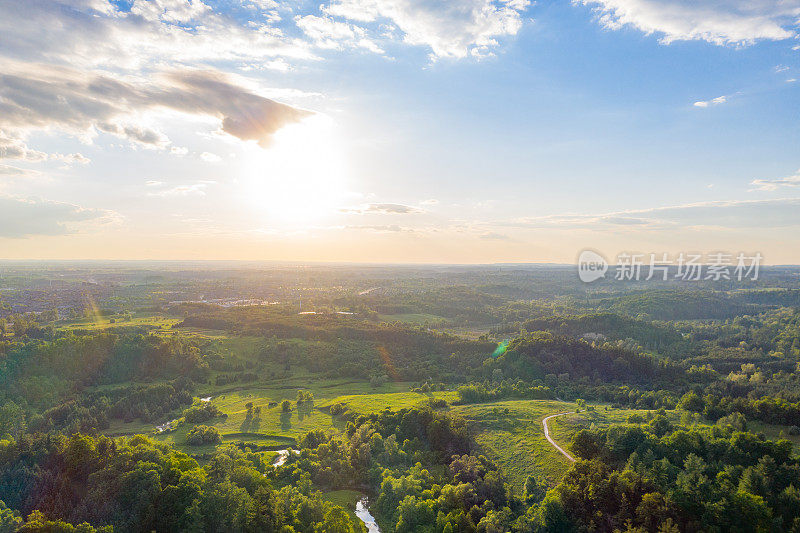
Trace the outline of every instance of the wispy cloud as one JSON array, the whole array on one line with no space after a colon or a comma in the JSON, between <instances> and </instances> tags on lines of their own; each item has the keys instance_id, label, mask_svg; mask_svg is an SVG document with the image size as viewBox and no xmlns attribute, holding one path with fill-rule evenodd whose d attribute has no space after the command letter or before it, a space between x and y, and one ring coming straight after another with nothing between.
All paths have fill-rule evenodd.
<instances>
[{"instance_id":1,"label":"wispy cloud","mask_svg":"<svg viewBox=\"0 0 800 533\"><path fill-rule=\"evenodd\" d=\"M598 14L598 20L604 27L614 30L629 26L648 34L658 34L663 44L684 40L702 40L721 45L748 45L760 40L782 40L796 37L796 22L800 14L800 3L796 0L765 0L755 2L751 0L710 0L706 1L686 0L572 0L575 2L594 7Z\"/></svg>"},{"instance_id":2,"label":"wispy cloud","mask_svg":"<svg viewBox=\"0 0 800 533\"><path fill-rule=\"evenodd\" d=\"M496 232L486 232L478 235L479 238L483 240L509 240L509 236L505 234Z\"/></svg>"},{"instance_id":3,"label":"wispy cloud","mask_svg":"<svg viewBox=\"0 0 800 533\"><path fill-rule=\"evenodd\" d=\"M800 218L796 215L800 210L800 197L769 200L703 202L672 206L598 214L584 214L525 217L506 223L507 226L530 228L607 230L618 231L645 231L716 227L721 228L767 228L796 227L800 226Z\"/></svg>"},{"instance_id":4,"label":"wispy cloud","mask_svg":"<svg viewBox=\"0 0 800 533\"><path fill-rule=\"evenodd\" d=\"M194 183L178 185L170 187L166 187L164 183L159 181L151 180L145 183L146 187L152 190L146 194L152 197L174 197L197 196L205 196L207 187L217 184L212 180L202 180Z\"/></svg>"},{"instance_id":5,"label":"wispy cloud","mask_svg":"<svg viewBox=\"0 0 800 533\"><path fill-rule=\"evenodd\" d=\"M468 56L481 57L489 54L499 46L498 38L516 35L523 23L522 14L531 3L527 0L461 0L457 2L444 2L425 0L334 0L321 8L326 14L365 23L382 22L389 26L389 34L397 31L404 43L429 47L434 58L463 58Z\"/></svg>"},{"instance_id":6,"label":"wispy cloud","mask_svg":"<svg viewBox=\"0 0 800 533\"><path fill-rule=\"evenodd\" d=\"M345 208L341 209L342 212L352 214L415 214L424 212L424 210L420 208L403 204L389 203L370 203L359 207Z\"/></svg>"},{"instance_id":7,"label":"wispy cloud","mask_svg":"<svg viewBox=\"0 0 800 533\"><path fill-rule=\"evenodd\" d=\"M208 152L204 152L200 154L200 158L204 161L210 163L214 163L219 162L223 159L222 158L216 154Z\"/></svg>"},{"instance_id":8,"label":"wispy cloud","mask_svg":"<svg viewBox=\"0 0 800 533\"><path fill-rule=\"evenodd\" d=\"M0 176L15 176L30 177L35 176L41 174L39 171L28 169L19 168L14 166L0 164Z\"/></svg>"},{"instance_id":9,"label":"wispy cloud","mask_svg":"<svg viewBox=\"0 0 800 533\"><path fill-rule=\"evenodd\" d=\"M727 96L723 95L709 100L701 101L697 101L692 104L696 107L705 108L710 106L714 106L726 103L728 100Z\"/></svg>"},{"instance_id":10,"label":"wispy cloud","mask_svg":"<svg viewBox=\"0 0 800 533\"><path fill-rule=\"evenodd\" d=\"M337 21L329 16L306 15L294 17L296 24L313 42L316 46L328 49L361 48L377 54L384 54L383 50L373 39L369 37L367 29L347 22Z\"/></svg>"},{"instance_id":11,"label":"wispy cloud","mask_svg":"<svg viewBox=\"0 0 800 533\"><path fill-rule=\"evenodd\" d=\"M49 201L38 199L27 199L8 196L0 196L0 237L7 238L22 238L34 235L63 235L73 233L91 226L100 226L109 224L119 220L119 215L111 211L100 209L90 209L67 203Z\"/></svg>"},{"instance_id":12,"label":"wispy cloud","mask_svg":"<svg viewBox=\"0 0 800 533\"><path fill-rule=\"evenodd\" d=\"M417 231L415 229L394 224L388 225L349 225L345 226L345 229L367 231L381 233L392 233L407 232L412 233Z\"/></svg>"},{"instance_id":13,"label":"wispy cloud","mask_svg":"<svg viewBox=\"0 0 800 533\"><path fill-rule=\"evenodd\" d=\"M789 188L800 187L800 169L795 174L781 178L773 179L755 179L750 183L755 187L751 190L766 191L773 191L785 187Z\"/></svg>"}]
</instances>

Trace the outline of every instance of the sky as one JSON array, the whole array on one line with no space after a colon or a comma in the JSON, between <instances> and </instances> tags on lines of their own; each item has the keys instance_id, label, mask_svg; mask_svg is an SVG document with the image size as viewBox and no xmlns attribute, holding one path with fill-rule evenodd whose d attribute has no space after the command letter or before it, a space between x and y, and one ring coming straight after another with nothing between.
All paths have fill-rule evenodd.
<instances>
[{"instance_id":1,"label":"sky","mask_svg":"<svg viewBox=\"0 0 800 533\"><path fill-rule=\"evenodd\" d=\"M800 264L800 0L456 0L226 0L0 0L0 259L192 259L441 263L574 262L582 249L596 250L611 258L620 253L761 253L766 264Z\"/></svg>"}]
</instances>

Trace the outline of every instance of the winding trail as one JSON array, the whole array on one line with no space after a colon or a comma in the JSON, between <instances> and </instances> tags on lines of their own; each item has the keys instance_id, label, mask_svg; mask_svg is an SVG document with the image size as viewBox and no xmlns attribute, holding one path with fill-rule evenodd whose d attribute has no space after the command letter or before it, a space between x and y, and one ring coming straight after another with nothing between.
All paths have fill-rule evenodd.
<instances>
[{"instance_id":1,"label":"winding trail","mask_svg":"<svg viewBox=\"0 0 800 533\"><path fill-rule=\"evenodd\" d=\"M552 418L569 414L573 414L570 412L562 412L545 417L542 421L545 436L548 442L562 454L571 462L575 462L575 459L552 439L549 433L548 423L547 425L548 420Z\"/></svg>"}]
</instances>

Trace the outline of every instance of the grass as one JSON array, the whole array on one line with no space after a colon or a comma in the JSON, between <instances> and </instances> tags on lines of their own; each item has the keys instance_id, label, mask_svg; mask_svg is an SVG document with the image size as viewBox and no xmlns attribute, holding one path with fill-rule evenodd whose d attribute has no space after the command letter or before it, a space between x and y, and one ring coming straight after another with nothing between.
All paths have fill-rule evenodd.
<instances>
[{"instance_id":1,"label":"grass","mask_svg":"<svg viewBox=\"0 0 800 533\"><path fill-rule=\"evenodd\" d=\"M163 329L170 329L183 320L181 318L165 316L161 314L145 313L137 313L129 320L125 320L112 316L99 316L64 322L58 324L60 328L69 330L74 329L97 330L121 327L144 326L151 326Z\"/></svg>"},{"instance_id":2,"label":"grass","mask_svg":"<svg viewBox=\"0 0 800 533\"><path fill-rule=\"evenodd\" d=\"M400 322L417 325L427 325L440 324L447 320L446 318L441 316L423 313L398 313L396 314L380 314L379 317L381 321L388 322Z\"/></svg>"},{"instance_id":3,"label":"grass","mask_svg":"<svg viewBox=\"0 0 800 533\"><path fill-rule=\"evenodd\" d=\"M244 384L217 386L208 384L200 386L196 394L199 398L210 396L213 404L228 417L210 420L204 424L216 427L222 435L224 443L239 441L272 448L284 448L291 445L302 435L313 430L339 432L344 428L344 423L329 414L325 408L332 403L345 402L360 412L380 411L385 407L396 409L421 404L430 397L443 397L451 401L456 398L454 393L435 392L429 395L409 392L410 383L387 383L379 387L372 387L368 382L324 378L298 369L287 377ZM169 443L192 455L208 453L205 446L186 446L186 435L193 425L184 423L172 432L154 435L156 424L138 422L124 423L115 419L108 431L109 435L147 434L162 442ZM238 354L254 353L257 338L241 338L229 347ZM298 407L296 403L297 392L300 388L314 393L315 402ZM249 402L260 409L260 414L248 419L246 406ZM284 414L279 404L288 398L292 403L292 410Z\"/></svg>"},{"instance_id":4,"label":"grass","mask_svg":"<svg viewBox=\"0 0 800 533\"><path fill-rule=\"evenodd\" d=\"M554 486L572 464L546 441L541 420L548 415L568 411L575 411L575 403L546 400L510 400L491 403L456 406L452 411L462 416L475 430L475 437L481 452L496 463L504 473L516 494L522 495L524 491L524 482L528 475L542 475ZM553 436L562 446L566 443Z\"/></svg>"},{"instance_id":5,"label":"grass","mask_svg":"<svg viewBox=\"0 0 800 533\"><path fill-rule=\"evenodd\" d=\"M347 511L351 518L360 522L360 521L355 514L356 503L365 496L361 492L350 490L337 490L323 493L321 498L325 500L342 507Z\"/></svg>"},{"instance_id":6,"label":"grass","mask_svg":"<svg viewBox=\"0 0 800 533\"><path fill-rule=\"evenodd\" d=\"M450 391L438 391L428 393L402 392L375 394L352 394L336 397L319 405L324 408L337 403L345 404L351 410L360 414L368 414L379 413L385 409L396 410L417 407L434 398L443 399L449 403L458 399L458 393Z\"/></svg>"},{"instance_id":7,"label":"grass","mask_svg":"<svg viewBox=\"0 0 800 533\"><path fill-rule=\"evenodd\" d=\"M552 437L567 450L575 434L582 429L588 429L592 427L603 427L613 424L626 423L629 416L635 414L639 415L647 419L648 414L652 414L654 411L630 409L606 409L605 405L595 406L595 411L584 411L555 418L548 423ZM673 423L677 423L681 417L677 411L667 411L667 416Z\"/></svg>"}]
</instances>

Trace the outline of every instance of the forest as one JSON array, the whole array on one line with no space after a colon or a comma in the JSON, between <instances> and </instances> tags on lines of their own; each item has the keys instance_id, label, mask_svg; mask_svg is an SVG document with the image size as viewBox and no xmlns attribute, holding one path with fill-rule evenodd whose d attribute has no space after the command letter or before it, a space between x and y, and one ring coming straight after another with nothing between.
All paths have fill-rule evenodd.
<instances>
[{"instance_id":1,"label":"forest","mask_svg":"<svg viewBox=\"0 0 800 533\"><path fill-rule=\"evenodd\" d=\"M30 291L45 299L50 271L0 277L5 286L0 323L0 532L187 531L365 532L800 531L800 305L796 277L779 268L742 287L604 284L587 288L561 270L544 268L350 269L318 267L300 277L289 271L201 271L192 278L167 271L154 278L126 270L94 271L100 286L67 307L31 310ZM214 295L214 302L193 297L202 291ZM224 305L219 302L245 300L245 305Z\"/></svg>"}]
</instances>

